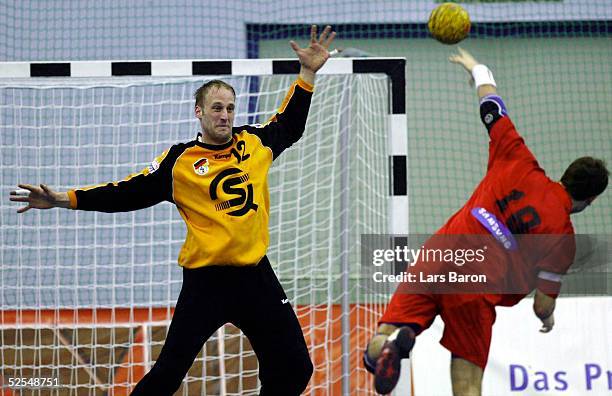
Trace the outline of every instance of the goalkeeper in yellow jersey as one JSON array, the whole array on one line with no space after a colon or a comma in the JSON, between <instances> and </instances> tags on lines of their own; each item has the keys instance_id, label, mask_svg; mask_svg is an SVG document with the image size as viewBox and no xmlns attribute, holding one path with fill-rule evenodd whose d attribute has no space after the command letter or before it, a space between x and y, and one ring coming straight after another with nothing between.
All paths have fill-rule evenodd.
<instances>
[{"instance_id":1,"label":"goalkeeper in yellow jersey","mask_svg":"<svg viewBox=\"0 0 612 396\"><path fill-rule=\"evenodd\" d=\"M235 92L231 86L220 80L209 81L195 92L195 116L200 120L201 132L194 141L174 145L154 160L148 168L119 182L56 193L46 186L19 185L26 193L12 192L11 201L27 203L17 211L21 214L32 208L41 209L57 207L106 212L131 211L149 207L163 201L174 203L187 226L187 237L177 260L183 268L183 283L165 343L155 364L133 390L133 395L172 395L178 388L204 343L218 328L229 322L237 326L248 337L259 360L261 395L298 395L307 387L313 368L299 322L265 254L268 247L269 198L267 175L273 160L300 138L304 131L311 100L315 75L329 57L328 49L335 36L328 25L317 38L317 27L312 25L309 47L301 48L294 42L289 42L300 60L301 70L276 115L264 126L233 126L235 110Z\"/></svg>"}]
</instances>

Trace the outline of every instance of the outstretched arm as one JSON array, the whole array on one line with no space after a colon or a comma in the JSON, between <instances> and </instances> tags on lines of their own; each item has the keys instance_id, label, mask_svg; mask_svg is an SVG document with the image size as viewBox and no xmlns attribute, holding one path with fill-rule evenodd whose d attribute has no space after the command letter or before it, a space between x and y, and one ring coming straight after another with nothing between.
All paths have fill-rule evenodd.
<instances>
[{"instance_id":1,"label":"outstretched arm","mask_svg":"<svg viewBox=\"0 0 612 396\"><path fill-rule=\"evenodd\" d=\"M173 202L172 193L172 168L177 157L182 152L178 146L173 146L170 150L157 157L149 166L138 173L129 176L121 181L83 188L74 189L67 192L55 192L44 184L37 186L26 184L19 184L20 190L10 191L10 200L14 202L22 202L28 205L18 209L17 213L23 213L31 209L48 209L56 207L105 212L122 212L142 209L156 204L164 200Z\"/></svg>"},{"instance_id":2,"label":"outstretched arm","mask_svg":"<svg viewBox=\"0 0 612 396\"><path fill-rule=\"evenodd\" d=\"M477 91L479 98L481 119L490 134L493 127L501 118L507 117L507 110L501 97L496 94L496 84L492 74L488 67L480 63L468 52L458 47L458 53L450 56L449 62L461 65L471 76L470 83L476 85Z\"/></svg>"},{"instance_id":3,"label":"outstretched arm","mask_svg":"<svg viewBox=\"0 0 612 396\"><path fill-rule=\"evenodd\" d=\"M317 26L312 24L311 31L310 42L308 47L302 48L294 41L290 41L290 45L297 55L301 65L299 76L307 83L313 85L314 83L316 73L326 62L330 55L328 50L330 45L336 36L336 32L331 31L331 26L327 25L317 40Z\"/></svg>"}]
</instances>

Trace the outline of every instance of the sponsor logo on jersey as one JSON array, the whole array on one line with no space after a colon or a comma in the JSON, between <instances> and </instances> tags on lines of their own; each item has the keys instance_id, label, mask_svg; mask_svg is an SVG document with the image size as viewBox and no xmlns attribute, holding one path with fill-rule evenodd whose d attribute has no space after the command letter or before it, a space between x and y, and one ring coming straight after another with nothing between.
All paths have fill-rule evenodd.
<instances>
[{"instance_id":1,"label":"sponsor logo on jersey","mask_svg":"<svg viewBox=\"0 0 612 396\"><path fill-rule=\"evenodd\" d=\"M225 160L230 158L232 154L229 151L228 153L216 154L214 154L213 158L216 160Z\"/></svg>"},{"instance_id":2,"label":"sponsor logo on jersey","mask_svg":"<svg viewBox=\"0 0 612 396\"><path fill-rule=\"evenodd\" d=\"M480 207L476 207L471 210L472 216L476 218L499 243L503 245L505 249L513 251L518 248L517 242L510 231L503 222L499 221L494 214L489 212L485 209Z\"/></svg>"},{"instance_id":3,"label":"sponsor logo on jersey","mask_svg":"<svg viewBox=\"0 0 612 396\"><path fill-rule=\"evenodd\" d=\"M202 158L198 160L193 164L193 165L195 173L202 176L209 172L209 162L207 158Z\"/></svg>"},{"instance_id":4,"label":"sponsor logo on jersey","mask_svg":"<svg viewBox=\"0 0 612 396\"><path fill-rule=\"evenodd\" d=\"M238 168L231 167L223 170L216 175L212 181L209 188L209 193L212 200L217 201L214 208L218 211L225 211L230 210L226 214L237 217L247 214L250 210L257 211L258 206L254 201L253 183L248 183L249 175ZM232 198L227 199L222 199L219 195L221 191Z\"/></svg>"}]
</instances>

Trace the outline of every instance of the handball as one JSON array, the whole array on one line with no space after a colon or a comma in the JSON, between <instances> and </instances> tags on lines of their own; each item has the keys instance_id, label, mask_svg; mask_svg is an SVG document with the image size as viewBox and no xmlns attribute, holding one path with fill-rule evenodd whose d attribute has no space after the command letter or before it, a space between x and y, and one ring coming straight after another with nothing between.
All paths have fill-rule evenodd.
<instances>
[{"instance_id":1,"label":"handball","mask_svg":"<svg viewBox=\"0 0 612 396\"><path fill-rule=\"evenodd\" d=\"M429 30L434 38L440 42L446 44L455 44L463 40L469 33L471 25L470 19L468 13L460 5L453 3L443 3L434 9L430 15L428 23Z\"/></svg>"}]
</instances>

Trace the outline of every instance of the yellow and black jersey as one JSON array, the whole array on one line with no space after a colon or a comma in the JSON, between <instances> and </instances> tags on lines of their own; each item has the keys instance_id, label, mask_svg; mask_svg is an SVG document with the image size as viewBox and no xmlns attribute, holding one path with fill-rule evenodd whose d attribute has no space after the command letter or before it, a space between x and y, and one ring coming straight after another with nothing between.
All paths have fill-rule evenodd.
<instances>
[{"instance_id":1,"label":"yellow and black jersey","mask_svg":"<svg viewBox=\"0 0 612 396\"><path fill-rule=\"evenodd\" d=\"M247 125L233 128L231 141L222 145L210 145L196 140L175 145L158 157L146 168L139 173L130 176L123 181L68 191L72 209L112 212L130 211L148 207L163 201L174 202L187 227L187 236L178 258L179 265L189 269L212 265L227 265L240 266L257 264L265 254L269 243L268 225L269 219L269 194L267 180L268 171L274 159L299 139L304 131L313 90L311 85L298 78L291 86L278 112L267 124L260 126Z\"/></svg>"}]
</instances>

